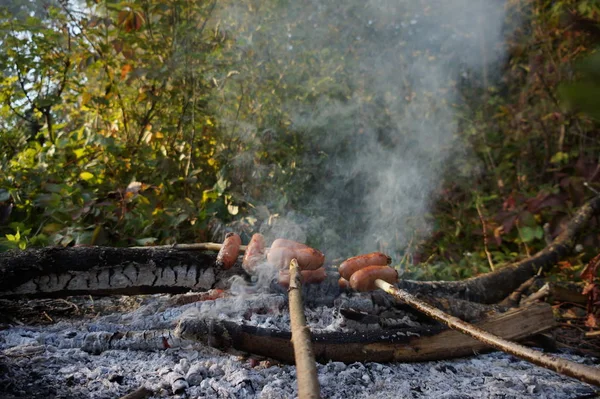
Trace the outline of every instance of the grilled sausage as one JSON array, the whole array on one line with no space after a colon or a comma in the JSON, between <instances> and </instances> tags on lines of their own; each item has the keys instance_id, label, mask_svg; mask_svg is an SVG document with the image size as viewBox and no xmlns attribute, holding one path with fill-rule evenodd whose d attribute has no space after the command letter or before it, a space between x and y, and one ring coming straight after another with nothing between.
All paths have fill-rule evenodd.
<instances>
[{"instance_id":1,"label":"grilled sausage","mask_svg":"<svg viewBox=\"0 0 600 399\"><path fill-rule=\"evenodd\" d=\"M318 284L322 282L326 279L327 274L325 268L321 267L314 270L301 270L300 275L301 273L302 284ZM288 270L280 270L278 277L278 283L285 288L289 288L290 278L290 274Z\"/></svg>"},{"instance_id":2,"label":"grilled sausage","mask_svg":"<svg viewBox=\"0 0 600 399\"><path fill-rule=\"evenodd\" d=\"M338 270L341 276L347 280L350 280L352 274L361 269L368 266L383 266L391 264L391 258L388 256L380 252L375 252L371 253L352 257L346 260L339 266Z\"/></svg>"},{"instance_id":3,"label":"grilled sausage","mask_svg":"<svg viewBox=\"0 0 600 399\"><path fill-rule=\"evenodd\" d=\"M338 280L338 285L340 289L345 290L349 288L350 287L349 284L348 280L342 277L341 276Z\"/></svg>"},{"instance_id":4,"label":"grilled sausage","mask_svg":"<svg viewBox=\"0 0 600 399\"><path fill-rule=\"evenodd\" d=\"M279 269L288 268L291 260L296 257L295 250L285 247L279 247L275 248L271 247L267 254L267 261L271 264L279 268Z\"/></svg>"},{"instance_id":5,"label":"grilled sausage","mask_svg":"<svg viewBox=\"0 0 600 399\"><path fill-rule=\"evenodd\" d=\"M299 249L310 248L305 244L304 244L294 241L280 238L273 241L271 248L278 248L283 247L293 249Z\"/></svg>"},{"instance_id":6,"label":"grilled sausage","mask_svg":"<svg viewBox=\"0 0 600 399\"><path fill-rule=\"evenodd\" d=\"M265 242L264 238L261 234L257 233L252 236L251 240L246 249L242 262L242 266L246 272L250 274L254 274L258 265L265 260Z\"/></svg>"},{"instance_id":7,"label":"grilled sausage","mask_svg":"<svg viewBox=\"0 0 600 399\"><path fill-rule=\"evenodd\" d=\"M398 274L396 270L388 266L368 266L355 272L351 277L349 281L351 288L361 292L376 290L375 280L380 279L392 284L396 283L398 280Z\"/></svg>"},{"instance_id":8,"label":"grilled sausage","mask_svg":"<svg viewBox=\"0 0 600 399\"><path fill-rule=\"evenodd\" d=\"M315 249L308 247L295 249L288 247L273 247L268 251L267 258L268 262L281 269L287 269L292 258L296 258L300 269L303 270L313 270L317 269L323 265L325 260L325 257L323 253Z\"/></svg>"},{"instance_id":9,"label":"grilled sausage","mask_svg":"<svg viewBox=\"0 0 600 399\"><path fill-rule=\"evenodd\" d=\"M241 239L239 235L231 232L226 234L224 241L220 250L217 256L216 265L224 269L230 269L235 263L238 257L241 244Z\"/></svg>"},{"instance_id":10,"label":"grilled sausage","mask_svg":"<svg viewBox=\"0 0 600 399\"><path fill-rule=\"evenodd\" d=\"M294 252L299 266L301 270L315 270L323 266L325 259L325 255L320 251L309 247L302 249L296 249Z\"/></svg>"}]
</instances>

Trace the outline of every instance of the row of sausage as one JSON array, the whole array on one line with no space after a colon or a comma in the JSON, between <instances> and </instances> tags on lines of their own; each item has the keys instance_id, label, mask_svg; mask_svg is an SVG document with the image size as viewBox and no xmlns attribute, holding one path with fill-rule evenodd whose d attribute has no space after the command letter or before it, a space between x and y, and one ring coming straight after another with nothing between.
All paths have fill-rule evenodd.
<instances>
[{"instance_id":1,"label":"row of sausage","mask_svg":"<svg viewBox=\"0 0 600 399\"><path fill-rule=\"evenodd\" d=\"M257 267L265 261L279 269L278 283L288 288L290 279L288 267L292 259L296 259L300 268L303 284L317 284L323 282L326 278L327 274L324 267L325 257L322 252L299 242L283 239L276 239L267 249L264 237L258 233L253 235L250 242L246 248L242 263L244 270L251 275L256 274ZM395 269L390 268L391 258L379 251L367 254L352 257L341 263L338 269L340 276L339 283L341 288L351 288L357 291L370 291L375 289L375 279L381 279L393 285L398 279L398 275ZM238 258L241 244L241 237L235 233L228 233L217 256L217 265L225 269L231 268Z\"/></svg>"}]
</instances>

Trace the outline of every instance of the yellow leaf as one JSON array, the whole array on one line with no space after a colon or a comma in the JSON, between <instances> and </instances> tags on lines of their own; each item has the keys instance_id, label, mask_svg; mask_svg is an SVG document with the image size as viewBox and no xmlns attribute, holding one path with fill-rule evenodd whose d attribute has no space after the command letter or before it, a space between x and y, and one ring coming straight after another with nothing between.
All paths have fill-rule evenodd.
<instances>
[{"instance_id":1,"label":"yellow leaf","mask_svg":"<svg viewBox=\"0 0 600 399\"><path fill-rule=\"evenodd\" d=\"M86 181L90 180L90 179L94 178L94 175L92 173L85 171L80 173L80 178Z\"/></svg>"},{"instance_id":2,"label":"yellow leaf","mask_svg":"<svg viewBox=\"0 0 600 399\"><path fill-rule=\"evenodd\" d=\"M81 101L81 105L84 106L91 100L92 96L89 92L83 92L82 94Z\"/></svg>"}]
</instances>

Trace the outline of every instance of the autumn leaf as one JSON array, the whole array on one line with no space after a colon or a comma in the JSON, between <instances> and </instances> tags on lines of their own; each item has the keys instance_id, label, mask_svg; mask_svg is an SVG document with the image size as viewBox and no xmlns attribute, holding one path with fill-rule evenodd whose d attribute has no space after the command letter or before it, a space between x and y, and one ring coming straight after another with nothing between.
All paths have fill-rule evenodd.
<instances>
[{"instance_id":1,"label":"autumn leaf","mask_svg":"<svg viewBox=\"0 0 600 399\"><path fill-rule=\"evenodd\" d=\"M124 80L133 68L131 65L132 64L125 64L121 69L121 80Z\"/></svg>"},{"instance_id":2,"label":"autumn leaf","mask_svg":"<svg viewBox=\"0 0 600 399\"><path fill-rule=\"evenodd\" d=\"M597 274L597 269L600 264L600 254L599 254L592 259L591 259L587 266L582 270L581 275L581 279L587 281L592 282Z\"/></svg>"},{"instance_id":3,"label":"autumn leaf","mask_svg":"<svg viewBox=\"0 0 600 399\"><path fill-rule=\"evenodd\" d=\"M596 315L592 313L589 313L587 317L585 323L586 326L592 328L598 328L600 325L599 321L600 321Z\"/></svg>"}]
</instances>

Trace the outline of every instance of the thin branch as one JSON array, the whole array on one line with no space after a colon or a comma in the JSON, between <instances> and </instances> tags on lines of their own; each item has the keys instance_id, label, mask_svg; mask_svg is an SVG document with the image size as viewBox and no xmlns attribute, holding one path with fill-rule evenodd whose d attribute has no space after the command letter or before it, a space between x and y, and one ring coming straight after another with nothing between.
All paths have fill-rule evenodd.
<instances>
[{"instance_id":1,"label":"thin branch","mask_svg":"<svg viewBox=\"0 0 600 399\"><path fill-rule=\"evenodd\" d=\"M492 256L489 250L488 245L487 227L483 216L480 208L479 199L476 202L476 207L479 217L480 220L482 224L483 239L484 243L484 248L490 268L493 272L495 269L493 262L492 257Z\"/></svg>"},{"instance_id":2,"label":"thin branch","mask_svg":"<svg viewBox=\"0 0 600 399\"><path fill-rule=\"evenodd\" d=\"M9 99L7 99L6 103L7 105L11 110L14 113L20 118L29 123L33 123L34 121L28 118L15 109L12 105Z\"/></svg>"},{"instance_id":3,"label":"thin branch","mask_svg":"<svg viewBox=\"0 0 600 399\"><path fill-rule=\"evenodd\" d=\"M407 292L399 289L382 280L378 279L375 282L376 286L399 300L404 302L415 309L445 324L449 327L480 341L494 348L516 356L537 365L554 371L560 374L569 376L593 385L600 386L600 373L598 369L569 361L567 360L545 354L519 344L512 342L483 330L469 323L463 321L423 302Z\"/></svg>"}]
</instances>

